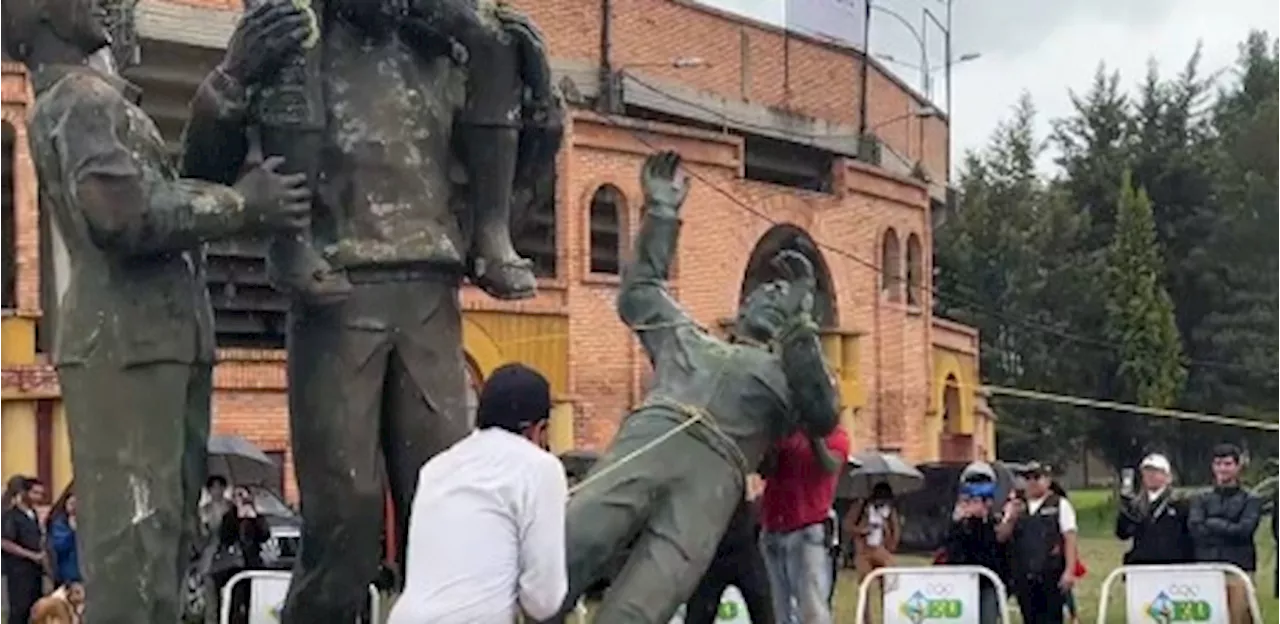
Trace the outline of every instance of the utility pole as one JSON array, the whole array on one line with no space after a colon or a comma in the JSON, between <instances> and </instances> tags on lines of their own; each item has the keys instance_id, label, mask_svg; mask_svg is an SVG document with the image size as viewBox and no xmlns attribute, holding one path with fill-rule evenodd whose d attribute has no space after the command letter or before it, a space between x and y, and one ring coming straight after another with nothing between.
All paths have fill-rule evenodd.
<instances>
[{"instance_id":1,"label":"utility pole","mask_svg":"<svg viewBox=\"0 0 1280 624\"><path fill-rule=\"evenodd\" d=\"M946 27L944 31L944 40L945 50L944 54L945 70L945 107L947 119L947 127L945 141L945 167L944 178L947 182L947 186L950 187L952 134L952 68L953 64L952 39L952 6L953 0L946 0Z\"/></svg>"},{"instance_id":2,"label":"utility pole","mask_svg":"<svg viewBox=\"0 0 1280 624\"><path fill-rule=\"evenodd\" d=\"M862 157L862 144L866 137L868 126L867 120L868 106L868 83L870 56L870 36L872 5L872 0L864 0L863 48L862 52L863 56L860 69L860 99L859 122L859 157Z\"/></svg>"}]
</instances>

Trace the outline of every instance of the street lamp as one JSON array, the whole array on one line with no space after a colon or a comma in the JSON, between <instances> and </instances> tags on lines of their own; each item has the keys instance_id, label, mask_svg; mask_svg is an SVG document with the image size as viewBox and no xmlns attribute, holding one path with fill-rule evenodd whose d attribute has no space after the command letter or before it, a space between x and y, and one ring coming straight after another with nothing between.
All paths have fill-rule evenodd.
<instances>
[{"instance_id":1,"label":"street lamp","mask_svg":"<svg viewBox=\"0 0 1280 624\"><path fill-rule=\"evenodd\" d=\"M868 128L868 132L873 132L878 129L888 125L912 118L923 120L942 117L942 112L937 107L930 104L891 118L883 120Z\"/></svg>"},{"instance_id":2,"label":"street lamp","mask_svg":"<svg viewBox=\"0 0 1280 624\"><path fill-rule=\"evenodd\" d=\"M879 53L874 56L886 62L917 70L922 69L920 65L897 58L892 55L883 53ZM954 59L951 64L952 67L981 58L981 53L966 53ZM935 71L948 68L945 64L929 66L926 71L931 74Z\"/></svg>"},{"instance_id":3,"label":"street lamp","mask_svg":"<svg viewBox=\"0 0 1280 624\"><path fill-rule=\"evenodd\" d=\"M628 69L652 67L663 67L681 69L710 67L712 64L701 57L678 57L667 61L657 62L626 63L616 69L619 71L624 71Z\"/></svg>"}]
</instances>

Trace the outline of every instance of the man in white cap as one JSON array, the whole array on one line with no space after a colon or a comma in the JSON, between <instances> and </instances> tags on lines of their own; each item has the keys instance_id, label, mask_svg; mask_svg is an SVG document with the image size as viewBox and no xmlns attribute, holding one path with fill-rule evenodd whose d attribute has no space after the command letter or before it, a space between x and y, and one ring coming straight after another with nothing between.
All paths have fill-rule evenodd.
<instances>
[{"instance_id":1,"label":"man in white cap","mask_svg":"<svg viewBox=\"0 0 1280 624\"><path fill-rule=\"evenodd\" d=\"M1189 512L1188 501L1174 498L1170 485L1172 480L1171 465L1163 454L1150 454L1140 464L1143 491L1123 499L1117 519L1115 533L1120 540L1132 540L1131 548L1124 556L1124 564L1173 564L1190 562L1192 558L1192 543L1187 524Z\"/></svg>"}]
</instances>

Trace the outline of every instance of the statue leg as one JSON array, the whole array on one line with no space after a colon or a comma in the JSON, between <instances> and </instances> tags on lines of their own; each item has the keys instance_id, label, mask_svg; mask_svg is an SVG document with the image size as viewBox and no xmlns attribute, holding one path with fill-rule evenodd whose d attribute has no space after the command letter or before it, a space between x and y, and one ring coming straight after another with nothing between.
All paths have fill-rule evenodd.
<instances>
[{"instance_id":1,"label":"statue leg","mask_svg":"<svg viewBox=\"0 0 1280 624\"><path fill-rule=\"evenodd\" d=\"M338 302L350 294L351 286L344 274L335 271L314 246L310 230L300 232L276 235L271 238L267 257L268 275L274 287L294 298L301 299L315 305L324 305ZM262 128L261 133L263 155L278 155L284 157L281 173L307 172L313 190L318 180L317 166L321 147L321 138L318 132L285 128Z\"/></svg>"},{"instance_id":2,"label":"statue leg","mask_svg":"<svg viewBox=\"0 0 1280 624\"><path fill-rule=\"evenodd\" d=\"M173 624L183 616L183 583L188 551L184 550L184 535L195 512L196 500L187 493L188 481L196 477L191 449L198 445L202 451L208 440L196 440L207 429L210 397L203 376L208 368L175 363L155 363L121 367L116 363L94 362L59 368L77 479L79 560L86 580L87 618L106 624Z\"/></svg>"},{"instance_id":3,"label":"statue leg","mask_svg":"<svg viewBox=\"0 0 1280 624\"><path fill-rule=\"evenodd\" d=\"M738 469L699 440L687 435L678 435L653 451L678 474L671 481L635 545L626 566L610 588L595 616L597 621L621 624L666 624L674 616L681 603L691 596L712 561L719 542L743 494L741 477L737 473Z\"/></svg>"},{"instance_id":4,"label":"statue leg","mask_svg":"<svg viewBox=\"0 0 1280 624\"><path fill-rule=\"evenodd\" d=\"M390 330L377 300L366 291L376 286L357 286L346 300L335 306L295 305L290 314L288 371L291 438L303 520L300 554L295 566L281 621L287 624L354 621L367 606L369 586L377 574L384 503L384 493L378 444L386 364L390 350Z\"/></svg>"},{"instance_id":5,"label":"statue leg","mask_svg":"<svg viewBox=\"0 0 1280 624\"><path fill-rule=\"evenodd\" d=\"M402 282L381 285L382 308L402 314L395 324L406 339L398 342L388 364L384 417L381 442L395 515L399 569L405 574L405 558L410 546L409 519L421 467L430 459L467 435L473 427L466 414L466 364L462 349L462 316L456 295L457 283Z\"/></svg>"},{"instance_id":6,"label":"statue leg","mask_svg":"<svg viewBox=\"0 0 1280 624\"><path fill-rule=\"evenodd\" d=\"M469 204L474 224L472 247L473 276L476 284L495 298L511 300L532 297L537 287L531 263L517 254L512 243L511 208L519 150L522 84L518 72L519 66L514 47L503 37L494 36L487 46L472 46L468 83L467 104L457 129L457 138L468 177Z\"/></svg>"}]
</instances>

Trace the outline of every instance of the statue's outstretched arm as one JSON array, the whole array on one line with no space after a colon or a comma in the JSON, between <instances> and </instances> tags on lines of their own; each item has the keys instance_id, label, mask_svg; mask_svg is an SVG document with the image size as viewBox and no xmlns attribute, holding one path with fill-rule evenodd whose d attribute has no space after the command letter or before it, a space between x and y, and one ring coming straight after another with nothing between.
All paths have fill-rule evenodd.
<instances>
[{"instance_id":1,"label":"statue's outstretched arm","mask_svg":"<svg viewBox=\"0 0 1280 624\"><path fill-rule=\"evenodd\" d=\"M246 129L247 96L244 87L221 69L214 69L199 86L190 106L190 116L183 133L181 168L183 176L228 185L236 180L244 163L248 148Z\"/></svg>"},{"instance_id":2,"label":"statue's outstretched arm","mask_svg":"<svg viewBox=\"0 0 1280 624\"><path fill-rule=\"evenodd\" d=\"M838 395L822 352L817 326L807 312L796 315L788 328L777 340L791 395L792 408L799 416L801 426L812 438L824 438L832 432L839 422Z\"/></svg>"},{"instance_id":3,"label":"statue's outstretched arm","mask_svg":"<svg viewBox=\"0 0 1280 624\"><path fill-rule=\"evenodd\" d=\"M166 180L161 172L150 170L157 165L139 160L124 139L129 130L128 105L120 95L97 84L81 86L82 94L61 121L62 129L55 140L69 194L85 218L95 243L105 249L124 255L146 255L191 249L205 240L229 235L243 228L246 221L243 197L227 186L191 179Z\"/></svg>"},{"instance_id":4,"label":"statue's outstretched arm","mask_svg":"<svg viewBox=\"0 0 1280 624\"><path fill-rule=\"evenodd\" d=\"M649 156L642 170L642 186L645 191L645 211L639 234L636 238L631 261L623 267L621 284L617 300L619 317L637 334L652 362L681 325L697 325L672 297L665 286L677 250L680 225L679 211L687 192L686 181L678 172L679 156L670 151Z\"/></svg>"}]
</instances>

